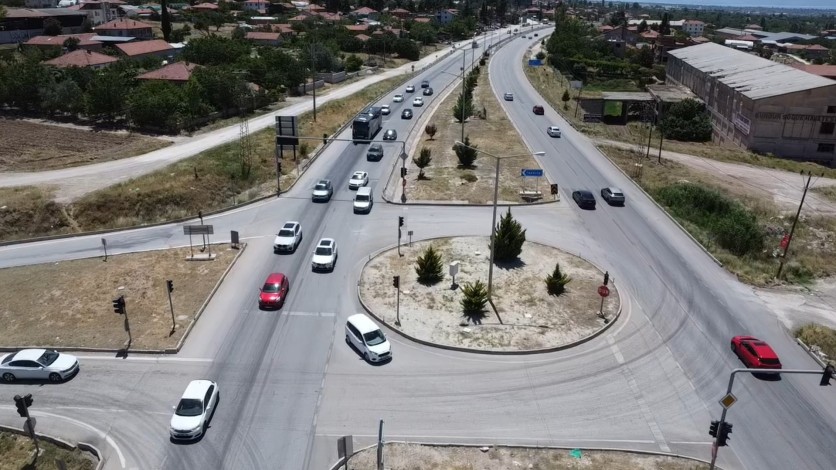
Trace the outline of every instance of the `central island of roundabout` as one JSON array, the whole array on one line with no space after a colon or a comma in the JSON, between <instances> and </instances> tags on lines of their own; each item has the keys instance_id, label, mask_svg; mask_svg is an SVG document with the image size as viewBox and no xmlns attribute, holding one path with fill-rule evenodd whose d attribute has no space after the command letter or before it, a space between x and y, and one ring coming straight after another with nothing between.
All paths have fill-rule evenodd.
<instances>
[{"instance_id":1,"label":"central island of roundabout","mask_svg":"<svg viewBox=\"0 0 836 470\"><path fill-rule=\"evenodd\" d=\"M466 309L463 305L467 292L489 284L490 241L488 237L454 237L423 240L377 253L364 266L358 288L360 301L372 316L405 337L417 342L438 347L476 352L507 354L544 352L567 348L593 338L613 324L620 312L619 292L612 282L607 283L608 296L602 298L599 291L606 273L588 261L555 247L528 241L522 244L521 252L510 260L494 264L491 287L493 307L487 302L481 310ZM418 268L421 263L436 265L434 278ZM551 275L562 287L549 291L547 280ZM398 288L394 287L394 276L398 276Z\"/></svg>"}]
</instances>

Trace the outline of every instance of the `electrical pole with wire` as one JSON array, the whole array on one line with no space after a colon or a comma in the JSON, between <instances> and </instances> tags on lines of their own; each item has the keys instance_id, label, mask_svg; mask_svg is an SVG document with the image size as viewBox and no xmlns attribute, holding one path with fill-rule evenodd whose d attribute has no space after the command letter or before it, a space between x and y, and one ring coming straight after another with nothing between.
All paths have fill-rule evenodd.
<instances>
[{"instance_id":1,"label":"electrical pole with wire","mask_svg":"<svg viewBox=\"0 0 836 470\"><path fill-rule=\"evenodd\" d=\"M812 176L810 172L807 173L807 178L801 200L798 207L797 212L792 224L790 232L785 242L781 242L784 249L780 262L778 270L776 274L776 279L780 279L780 277L788 251L790 245L793 238L794 233L806 195L810 186ZM801 174L803 177L804 173L802 170Z\"/></svg>"}]
</instances>

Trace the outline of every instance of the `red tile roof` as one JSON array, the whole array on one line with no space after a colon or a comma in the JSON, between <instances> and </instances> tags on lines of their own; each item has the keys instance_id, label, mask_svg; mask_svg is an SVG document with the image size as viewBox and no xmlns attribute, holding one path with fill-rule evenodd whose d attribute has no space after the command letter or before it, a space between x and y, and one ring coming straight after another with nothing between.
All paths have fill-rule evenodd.
<instances>
[{"instance_id":1,"label":"red tile roof","mask_svg":"<svg viewBox=\"0 0 836 470\"><path fill-rule=\"evenodd\" d=\"M132 42L123 44L117 44L115 47L128 56L131 57L174 49L170 44L163 40L151 40L147 41Z\"/></svg>"},{"instance_id":2,"label":"red tile roof","mask_svg":"<svg viewBox=\"0 0 836 470\"><path fill-rule=\"evenodd\" d=\"M145 73L136 77L137 79L146 80L163 80L181 82L185 82L190 79L194 71L198 66L197 64L185 62L175 62L156 70Z\"/></svg>"},{"instance_id":3,"label":"red tile roof","mask_svg":"<svg viewBox=\"0 0 836 470\"><path fill-rule=\"evenodd\" d=\"M355 38L363 42L365 42L372 38L364 34L359 34L355 36Z\"/></svg>"},{"instance_id":4,"label":"red tile roof","mask_svg":"<svg viewBox=\"0 0 836 470\"><path fill-rule=\"evenodd\" d=\"M63 46L64 41L73 37L79 39L79 46L83 46L101 44L101 42L91 40L92 36L96 36L96 33L82 33L84 34L68 35L46 36L34 36L24 43L25 45L44 46Z\"/></svg>"},{"instance_id":5,"label":"red tile roof","mask_svg":"<svg viewBox=\"0 0 836 470\"><path fill-rule=\"evenodd\" d=\"M431 18L421 17L417 18L415 18L414 21L418 23L429 23L433 20Z\"/></svg>"},{"instance_id":6,"label":"red tile roof","mask_svg":"<svg viewBox=\"0 0 836 470\"><path fill-rule=\"evenodd\" d=\"M391 10L390 13L393 14L397 13L400 14L411 14L411 12L405 9L401 8L396 8L398 9Z\"/></svg>"},{"instance_id":7,"label":"red tile roof","mask_svg":"<svg viewBox=\"0 0 836 470\"><path fill-rule=\"evenodd\" d=\"M46 64L61 68L76 67L87 67L107 64L118 61L118 59L107 55L95 52L79 49L50 60L43 62Z\"/></svg>"},{"instance_id":8,"label":"red tile roof","mask_svg":"<svg viewBox=\"0 0 836 470\"><path fill-rule=\"evenodd\" d=\"M749 41L758 41L761 39L757 37L749 34L747 34L735 38L736 40Z\"/></svg>"},{"instance_id":9,"label":"red tile roof","mask_svg":"<svg viewBox=\"0 0 836 470\"><path fill-rule=\"evenodd\" d=\"M300 14L294 17L288 19L288 21L303 21L308 19L308 16Z\"/></svg>"},{"instance_id":10,"label":"red tile roof","mask_svg":"<svg viewBox=\"0 0 836 470\"><path fill-rule=\"evenodd\" d=\"M245 34L245 38L249 40L270 41L278 41L281 37L280 33L276 32L249 32Z\"/></svg>"},{"instance_id":11,"label":"red tile roof","mask_svg":"<svg viewBox=\"0 0 836 470\"><path fill-rule=\"evenodd\" d=\"M195 9L214 10L218 10L220 6L210 3L206 2L196 5L192 6L191 9Z\"/></svg>"},{"instance_id":12,"label":"red tile roof","mask_svg":"<svg viewBox=\"0 0 836 470\"><path fill-rule=\"evenodd\" d=\"M807 64L793 63L792 66L796 68L804 71L809 73L832 79L836 79L836 65L825 65Z\"/></svg>"},{"instance_id":13,"label":"red tile roof","mask_svg":"<svg viewBox=\"0 0 836 470\"><path fill-rule=\"evenodd\" d=\"M274 24L271 27L272 31L284 34L291 34L295 33L295 32L289 24Z\"/></svg>"},{"instance_id":14,"label":"red tile roof","mask_svg":"<svg viewBox=\"0 0 836 470\"><path fill-rule=\"evenodd\" d=\"M346 29L350 31L359 32L363 32L368 31L369 27L368 25L346 25Z\"/></svg>"},{"instance_id":15,"label":"red tile roof","mask_svg":"<svg viewBox=\"0 0 836 470\"><path fill-rule=\"evenodd\" d=\"M152 25L139 21L127 19L117 19L93 28L97 31L108 30L124 30L147 29L151 29Z\"/></svg>"},{"instance_id":16,"label":"red tile roof","mask_svg":"<svg viewBox=\"0 0 836 470\"><path fill-rule=\"evenodd\" d=\"M819 44L812 44L807 47L808 52L809 51L828 51L829 49Z\"/></svg>"},{"instance_id":17,"label":"red tile roof","mask_svg":"<svg viewBox=\"0 0 836 470\"><path fill-rule=\"evenodd\" d=\"M354 13L362 15L370 15L368 14L378 13L378 11L368 7L363 7L354 11Z\"/></svg>"}]
</instances>

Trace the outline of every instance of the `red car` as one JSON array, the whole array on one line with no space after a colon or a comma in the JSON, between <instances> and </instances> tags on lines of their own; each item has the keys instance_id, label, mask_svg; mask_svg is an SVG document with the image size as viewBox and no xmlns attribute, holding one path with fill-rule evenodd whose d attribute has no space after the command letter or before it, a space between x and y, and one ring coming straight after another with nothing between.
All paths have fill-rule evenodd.
<instances>
[{"instance_id":1,"label":"red car","mask_svg":"<svg viewBox=\"0 0 836 470\"><path fill-rule=\"evenodd\" d=\"M741 360L748 368L781 369L782 365L777 355L771 347L765 342L750 336L734 336L731 341L731 349Z\"/></svg>"},{"instance_id":2,"label":"red car","mask_svg":"<svg viewBox=\"0 0 836 470\"><path fill-rule=\"evenodd\" d=\"M281 273L272 273L267 278L262 288L259 289L259 297L258 301L260 309L273 308L281 308L284 304L286 296L289 290L289 282L287 276Z\"/></svg>"},{"instance_id":3,"label":"red car","mask_svg":"<svg viewBox=\"0 0 836 470\"><path fill-rule=\"evenodd\" d=\"M535 105L533 108L533 113L536 115L544 115L544 110L543 106L539 105Z\"/></svg>"}]
</instances>

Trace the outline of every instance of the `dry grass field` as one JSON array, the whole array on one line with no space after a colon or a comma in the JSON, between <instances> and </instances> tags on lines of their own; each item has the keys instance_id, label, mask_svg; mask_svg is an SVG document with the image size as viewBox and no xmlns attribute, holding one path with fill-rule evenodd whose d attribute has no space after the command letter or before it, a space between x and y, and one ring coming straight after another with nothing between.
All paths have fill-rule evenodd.
<instances>
[{"instance_id":1,"label":"dry grass field","mask_svg":"<svg viewBox=\"0 0 836 470\"><path fill-rule=\"evenodd\" d=\"M59 460L63 461L66 470L94 470L99 462L93 455L79 450L68 451L42 439L39 442L41 453L35 466L31 465L35 450L34 444L29 437L7 432L0 432L0 470L59 470L55 462Z\"/></svg>"}]
</instances>

